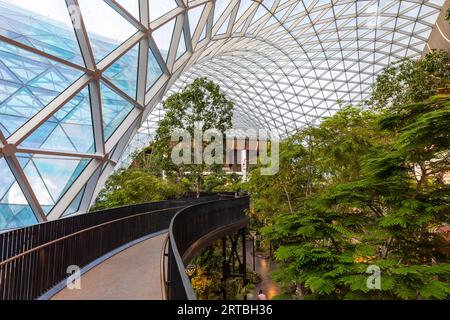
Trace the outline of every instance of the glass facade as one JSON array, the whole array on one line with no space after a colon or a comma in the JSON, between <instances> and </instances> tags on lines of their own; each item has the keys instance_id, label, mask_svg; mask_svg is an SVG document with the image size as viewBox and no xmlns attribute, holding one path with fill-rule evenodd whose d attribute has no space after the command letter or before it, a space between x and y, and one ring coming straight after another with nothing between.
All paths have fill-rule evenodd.
<instances>
[{"instance_id":1,"label":"glass facade","mask_svg":"<svg viewBox=\"0 0 450 320\"><path fill-rule=\"evenodd\" d=\"M80 212L86 212L105 181L116 166L129 164L129 155L149 142L163 112L159 103L165 96L179 90L196 77L206 76L220 84L221 88L236 105L233 125L237 128L264 128L285 136L334 113L343 104L360 102L365 99L378 72L391 63L405 57L417 57L422 54L445 0L372 0L362 1L336 0L263 0L195 0L119 0L115 1L89 0L68 1L60 0L0 0L0 230L15 228Z\"/></svg>"}]
</instances>

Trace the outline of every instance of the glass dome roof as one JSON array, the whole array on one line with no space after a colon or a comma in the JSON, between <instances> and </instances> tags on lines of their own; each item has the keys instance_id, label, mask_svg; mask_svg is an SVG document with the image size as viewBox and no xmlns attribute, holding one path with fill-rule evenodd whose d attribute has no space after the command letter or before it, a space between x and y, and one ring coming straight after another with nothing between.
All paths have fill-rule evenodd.
<instances>
[{"instance_id":1,"label":"glass dome roof","mask_svg":"<svg viewBox=\"0 0 450 320\"><path fill-rule=\"evenodd\" d=\"M391 63L405 57L417 57L422 55L445 0L263 0L40 0L0 0L0 217L0 229L8 229L82 212L86 212L117 163L126 163L129 154L147 143L163 113L159 103L166 95L179 90L196 77L206 76L215 81L235 104L234 128L264 128L285 136L336 112L342 104L361 102L366 98L377 73Z\"/></svg>"}]
</instances>

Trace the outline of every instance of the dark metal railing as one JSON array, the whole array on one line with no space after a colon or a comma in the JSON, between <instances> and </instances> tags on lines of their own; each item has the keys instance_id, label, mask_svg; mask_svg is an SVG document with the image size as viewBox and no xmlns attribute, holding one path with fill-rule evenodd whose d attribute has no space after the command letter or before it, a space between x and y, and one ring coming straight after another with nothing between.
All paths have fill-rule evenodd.
<instances>
[{"instance_id":1,"label":"dark metal railing","mask_svg":"<svg viewBox=\"0 0 450 320\"><path fill-rule=\"evenodd\" d=\"M208 195L198 199L192 197L117 208L76 216L12 231L0 235L0 300L27 300L37 298L68 277L67 268L73 265L81 268L100 257L125 244L150 234L167 229L173 216L180 210L189 205L219 199L219 195Z\"/></svg>"},{"instance_id":2,"label":"dark metal railing","mask_svg":"<svg viewBox=\"0 0 450 320\"><path fill-rule=\"evenodd\" d=\"M0 233L0 262L38 246L99 224L115 220L136 214L148 212L180 206L186 206L201 202L209 201L219 199L219 194L205 193L198 200L194 194L188 195L184 198L120 207L98 211L87 214L78 215L10 231L2 233Z\"/></svg>"},{"instance_id":3,"label":"dark metal railing","mask_svg":"<svg viewBox=\"0 0 450 320\"><path fill-rule=\"evenodd\" d=\"M185 256L192 245L201 239L219 229L229 226L238 225L241 221L248 222L245 213L249 206L249 197L241 197L239 198L213 201L187 207L176 214L172 220L169 229L167 275L165 280L167 298L171 300L195 300L196 296L185 269L187 262ZM163 263L163 268L167 267ZM238 228L242 228L241 224Z\"/></svg>"}]
</instances>

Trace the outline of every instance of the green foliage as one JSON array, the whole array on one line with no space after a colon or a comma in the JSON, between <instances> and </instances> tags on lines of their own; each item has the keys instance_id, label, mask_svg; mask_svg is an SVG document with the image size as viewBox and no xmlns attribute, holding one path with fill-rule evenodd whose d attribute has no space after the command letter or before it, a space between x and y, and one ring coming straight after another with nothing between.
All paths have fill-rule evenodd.
<instances>
[{"instance_id":1,"label":"green foliage","mask_svg":"<svg viewBox=\"0 0 450 320\"><path fill-rule=\"evenodd\" d=\"M242 181L242 177L241 177L234 173L228 174L220 171L218 172L204 177L203 182L202 190L206 192L236 192L241 189Z\"/></svg>"},{"instance_id":2,"label":"green foliage","mask_svg":"<svg viewBox=\"0 0 450 320\"><path fill-rule=\"evenodd\" d=\"M251 171L249 182L244 186L252 195L251 216L261 223L279 212L294 212L306 197L322 189L327 184L335 184L355 179L361 176L361 157L370 150L375 142L387 140L386 136L378 132L376 118L374 114L356 107L347 106L333 117L326 119L319 128L310 128L281 142L280 147L280 170L276 176L261 176L259 167Z\"/></svg>"},{"instance_id":3,"label":"green foliage","mask_svg":"<svg viewBox=\"0 0 450 320\"><path fill-rule=\"evenodd\" d=\"M200 164L188 164L176 165L170 160L172 151L175 144L171 139L172 135L179 129L186 129L193 138L195 123L203 122L203 131L211 129L215 129L223 133L231 127L233 110L234 106L220 90L219 86L213 82L203 78L197 78L180 92L172 95L166 99L163 103L165 114L163 119L159 122L157 131L155 141L146 151L149 156L154 169L158 172L164 171L168 178L177 180L188 179L195 188L198 194L202 190L204 175L205 172L221 173L222 169L222 165L215 164L209 165L204 163Z\"/></svg>"},{"instance_id":4,"label":"green foliage","mask_svg":"<svg viewBox=\"0 0 450 320\"><path fill-rule=\"evenodd\" d=\"M173 197L178 197L187 191L179 184L175 184L161 179L146 171L135 169L130 169L126 170L122 169L114 173L108 180L105 187L101 192L94 207L91 209L92 211L128 205L144 203L164 200Z\"/></svg>"},{"instance_id":5,"label":"green foliage","mask_svg":"<svg viewBox=\"0 0 450 320\"><path fill-rule=\"evenodd\" d=\"M404 104L423 101L438 93L439 89L446 86L450 77L450 72L447 66L450 61L450 56L446 51L440 50L430 52L424 59L415 60L406 58L392 65L384 70L377 78L373 90L372 96L368 103L376 108L386 108L392 106L399 106Z\"/></svg>"},{"instance_id":6,"label":"green foliage","mask_svg":"<svg viewBox=\"0 0 450 320\"><path fill-rule=\"evenodd\" d=\"M213 245L204 250L190 262L201 272L197 272L192 280L194 289L199 299L204 300L218 300L222 299L222 289L224 285L227 295L227 299L232 300L243 300L245 295L253 291L255 287L261 280L258 275L248 271L248 277L249 283L244 286L242 278L229 278L224 284L222 281L222 251L221 242L219 241ZM230 248L227 248L227 254L231 253ZM236 269L238 266L237 261L236 263Z\"/></svg>"},{"instance_id":7,"label":"green foliage","mask_svg":"<svg viewBox=\"0 0 450 320\"><path fill-rule=\"evenodd\" d=\"M306 299L450 299L450 285L449 243L444 234L437 232L438 227L450 224L450 186L444 183L443 176L450 171L450 95L442 94L428 97L438 92L439 85L447 83L447 65L442 69L447 58L442 52L435 52L420 61L404 61L385 71L377 81L373 100L375 108L363 110L349 106L323 122L320 126L308 129L289 139L286 146L294 140L300 151L292 158L288 147L280 152L286 156L281 167L293 183L287 190L294 195L289 206L277 178L270 180L252 173L250 182L253 210L266 214L262 233L277 246L275 256L281 267L272 277L286 286L296 284ZM381 290L370 290L367 285L367 267L375 265L381 269ZM312 181L310 188L305 188L305 181ZM307 176L310 168L314 168L314 173ZM265 186L257 187L261 181L265 182Z\"/></svg>"},{"instance_id":8,"label":"green foliage","mask_svg":"<svg viewBox=\"0 0 450 320\"><path fill-rule=\"evenodd\" d=\"M250 178L248 183L244 185L245 189L251 192L253 200L251 215L259 221L263 221L271 216L280 210L287 211L291 211L295 210L294 204L299 199L305 196L313 178L314 173L310 170L304 170L305 167L312 168L307 166L310 161L306 146L301 144L300 137L295 136L284 141L280 145L280 159L279 157L280 168L279 173L275 176L267 176L261 175L261 168L256 168L250 172Z\"/></svg>"}]
</instances>

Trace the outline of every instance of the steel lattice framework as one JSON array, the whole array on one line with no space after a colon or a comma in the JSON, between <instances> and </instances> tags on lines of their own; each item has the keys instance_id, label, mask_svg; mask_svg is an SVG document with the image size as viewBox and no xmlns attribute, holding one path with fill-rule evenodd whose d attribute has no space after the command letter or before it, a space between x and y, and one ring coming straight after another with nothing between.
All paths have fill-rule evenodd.
<instances>
[{"instance_id":1,"label":"steel lattice framework","mask_svg":"<svg viewBox=\"0 0 450 320\"><path fill-rule=\"evenodd\" d=\"M106 180L121 158L146 143L162 113L159 103L165 95L178 90L198 76L206 76L219 83L224 91L236 104L234 123L235 128L266 128L285 136L338 111L340 103L358 103L365 99L377 73L392 62L405 57L421 56L445 0L163 0L45 0L65 7L59 13L72 22L70 28L15 6L21 0L5 2L1 0L0 8L0 229L13 228L87 211ZM108 24L123 26L123 30L108 37L96 35L94 26L103 25L108 31Z\"/></svg>"}]
</instances>

